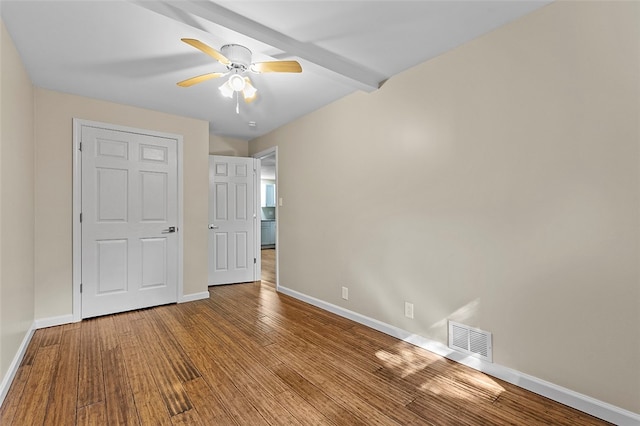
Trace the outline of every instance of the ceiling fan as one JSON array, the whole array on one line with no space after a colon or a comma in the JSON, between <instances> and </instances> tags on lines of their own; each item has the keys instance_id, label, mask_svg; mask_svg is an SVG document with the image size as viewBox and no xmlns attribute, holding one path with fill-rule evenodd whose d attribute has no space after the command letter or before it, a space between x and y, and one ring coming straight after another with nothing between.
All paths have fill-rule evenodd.
<instances>
[{"instance_id":1,"label":"ceiling fan","mask_svg":"<svg viewBox=\"0 0 640 426\"><path fill-rule=\"evenodd\" d=\"M283 61L251 62L251 51L246 47L235 44L223 45L219 52L197 39L183 38L182 41L196 48L215 59L227 68L227 72L214 72L201 75L178 82L177 86L188 87L212 79L230 75L227 81L218 88L225 97L232 98L234 94L242 93L245 102L249 103L255 100L257 91L248 76L242 75L249 71L256 74L274 72L301 73L302 69L300 64L296 61ZM235 111L238 112L238 106Z\"/></svg>"}]
</instances>

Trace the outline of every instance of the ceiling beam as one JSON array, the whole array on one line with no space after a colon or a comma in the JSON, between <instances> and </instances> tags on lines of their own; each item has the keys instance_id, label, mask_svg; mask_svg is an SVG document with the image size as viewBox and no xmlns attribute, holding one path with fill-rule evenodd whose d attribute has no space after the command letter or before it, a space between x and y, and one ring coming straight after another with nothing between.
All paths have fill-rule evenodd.
<instances>
[{"instance_id":1,"label":"ceiling beam","mask_svg":"<svg viewBox=\"0 0 640 426\"><path fill-rule=\"evenodd\" d=\"M189 14L203 19L249 37L328 70L339 77L343 81L356 88L368 92L372 92L378 89L387 77L365 68L314 44L301 42L212 2L208 1L187 0L177 1L155 1L131 0L135 4L191 26L195 26L195 22L189 22L185 14Z\"/></svg>"}]
</instances>

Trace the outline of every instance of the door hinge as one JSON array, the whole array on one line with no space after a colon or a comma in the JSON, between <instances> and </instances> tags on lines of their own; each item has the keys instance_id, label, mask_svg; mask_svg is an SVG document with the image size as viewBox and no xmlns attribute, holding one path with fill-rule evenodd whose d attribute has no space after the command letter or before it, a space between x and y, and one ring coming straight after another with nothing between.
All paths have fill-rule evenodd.
<instances>
[{"instance_id":1,"label":"door hinge","mask_svg":"<svg viewBox=\"0 0 640 426\"><path fill-rule=\"evenodd\" d=\"M80 287L80 293L82 293L83 289L83 285L81 282Z\"/></svg>"},{"instance_id":2,"label":"door hinge","mask_svg":"<svg viewBox=\"0 0 640 426\"><path fill-rule=\"evenodd\" d=\"M79 150L82 151L82 142L80 142L79 145Z\"/></svg>"},{"instance_id":3,"label":"door hinge","mask_svg":"<svg viewBox=\"0 0 640 426\"><path fill-rule=\"evenodd\" d=\"M254 259L254 264L258 263L257 262L257 260L255 257Z\"/></svg>"},{"instance_id":4,"label":"door hinge","mask_svg":"<svg viewBox=\"0 0 640 426\"><path fill-rule=\"evenodd\" d=\"M79 216L80 222L81 224L83 219L83 215L81 212L80 214L80 218Z\"/></svg>"}]
</instances>

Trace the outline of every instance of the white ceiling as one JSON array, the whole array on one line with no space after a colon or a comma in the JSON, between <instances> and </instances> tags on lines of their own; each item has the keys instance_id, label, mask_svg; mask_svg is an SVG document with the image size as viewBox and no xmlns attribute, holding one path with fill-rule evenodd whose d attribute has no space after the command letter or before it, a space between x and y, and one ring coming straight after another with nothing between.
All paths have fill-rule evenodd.
<instances>
[{"instance_id":1,"label":"white ceiling","mask_svg":"<svg viewBox=\"0 0 640 426\"><path fill-rule=\"evenodd\" d=\"M301 1L121 1L0 0L0 13L34 84L39 87L206 120L212 133L248 140L268 132L357 90L373 91L388 78L535 10L552 1L504 1ZM180 38L196 38L218 50L225 44L241 44L252 50L254 61L295 59L303 65L302 74L264 74L251 76L259 98L251 104L240 103L240 114L235 113L235 100L223 98L217 89L225 80L215 79L186 88L177 87L177 82L196 75L225 70L223 66L201 52L181 42Z\"/></svg>"}]
</instances>

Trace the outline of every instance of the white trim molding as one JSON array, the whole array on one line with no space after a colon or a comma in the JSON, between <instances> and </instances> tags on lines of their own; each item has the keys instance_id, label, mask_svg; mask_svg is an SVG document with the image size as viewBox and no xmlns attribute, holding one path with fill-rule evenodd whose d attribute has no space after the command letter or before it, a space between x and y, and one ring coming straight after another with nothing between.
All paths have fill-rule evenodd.
<instances>
[{"instance_id":1,"label":"white trim molding","mask_svg":"<svg viewBox=\"0 0 640 426\"><path fill-rule=\"evenodd\" d=\"M35 329L39 329L51 327L60 325L69 324L75 322L73 314L68 314L70 315L65 315L40 319L36 319L34 323L35 325Z\"/></svg>"},{"instance_id":2,"label":"white trim molding","mask_svg":"<svg viewBox=\"0 0 640 426\"><path fill-rule=\"evenodd\" d=\"M294 298L394 337L459 363L550 399L620 426L636 426L640 424L640 414L635 413L571 390L498 364L488 362L453 350L441 343L418 335L338 306L279 285L278 291Z\"/></svg>"},{"instance_id":3,"label":"white trim molding","mask_svg":"<svg viewBox=\"0 0 640 426\"><path fill-rule=\"evenodd\" d=\"M17 373L18 370L26 352L28 346L36 329L35 321L27 331L11 363L0 384L0 406L1 406Z\"/></svg>"},{"instance_id":4,"label":"white trim molding","mask_svg":"<svg viewBox=\"0 0 640 426\"><path fill-rule=\"evenodd\" d=\"M184 295L178 300L178 303L183 303L195 301L200 300L207 299L210 297L210 293L207 291L203 292L195 293Z\"/></svg>"}]
</instances>

